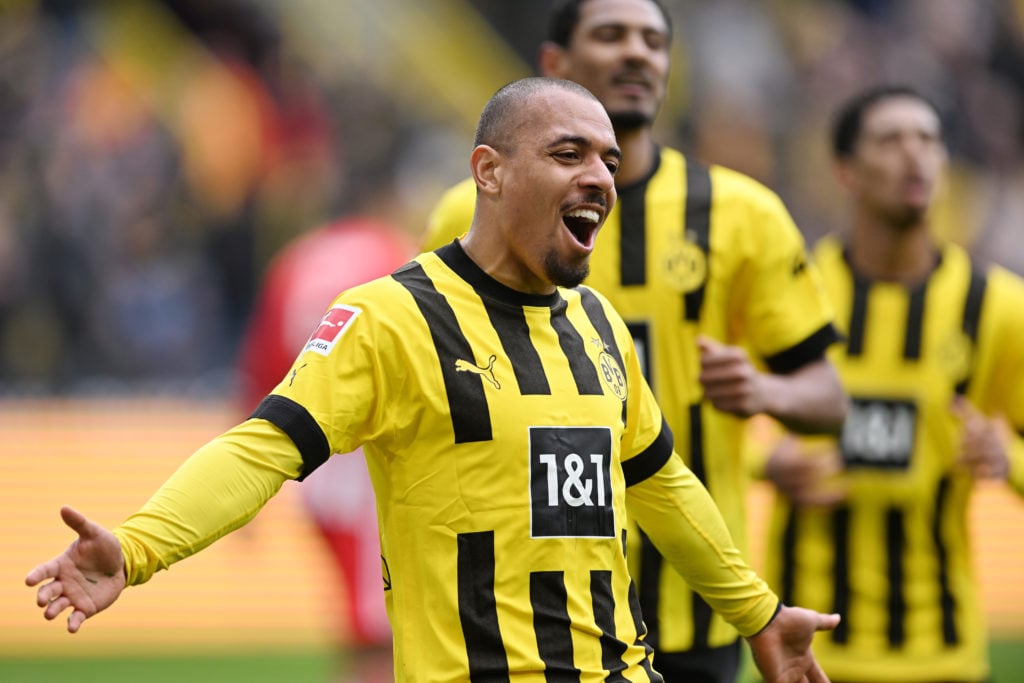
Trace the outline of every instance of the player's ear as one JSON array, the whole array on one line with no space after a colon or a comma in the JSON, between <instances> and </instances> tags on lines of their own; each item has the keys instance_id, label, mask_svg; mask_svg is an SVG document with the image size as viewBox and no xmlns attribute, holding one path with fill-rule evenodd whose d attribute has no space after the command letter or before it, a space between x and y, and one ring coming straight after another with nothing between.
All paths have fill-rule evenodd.
<instances>
[{"instance_id":1,"label":"player's ear","mask_svg":"<svg viewBox=\"0 0 1024 683\"><path fill-rule=\"evenodd\" d=\"M478 145L472 152L470 162L473 176L479 191L488 194L493 194L499 192L503 168L502 167L503 158L500 152L488 145Z\"/></svg>"},{"instance_id":2,"label":"player's ear","mask_svg":"<svg viewBox=\"0 0 1024 683\"><path fill-rule=\"evenodd\" d=\"M853 164L850 160L838 158L833 161L833 174L836 181L841 188L848 192L852 190L855 182L854 170L852 169Z\"/></svg>"},{"instance_id":3,"label":"player's ear","mask_svg":"<svg viewBox=\"0 0 1024 683\"><path fill-rule=\"evenodd\" d=\"M565 50L559 45L551 41L545 41L539 46L537 59L538 67L538 71L541 76L556 78L565 78Z\"/></svg>"}]
</instances>

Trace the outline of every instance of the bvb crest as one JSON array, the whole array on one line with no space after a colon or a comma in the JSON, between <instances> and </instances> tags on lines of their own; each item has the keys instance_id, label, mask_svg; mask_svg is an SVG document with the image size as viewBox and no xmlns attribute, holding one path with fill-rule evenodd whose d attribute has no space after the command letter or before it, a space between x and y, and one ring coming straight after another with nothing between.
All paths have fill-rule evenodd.
<instances>
[{"instance_id":1,"label":"bvb crest","mask_svg":"<svg viewBox=\"0 0 1024 683\"><path fill-rule=\"evenodd\" d=\"M699 288L705 281L707 274L707 258L705 253L697 244L682 238L674 238L667 248L663 258L665 273L669 286L682 293L690 292Z\"/></svg>"}]
</instances>

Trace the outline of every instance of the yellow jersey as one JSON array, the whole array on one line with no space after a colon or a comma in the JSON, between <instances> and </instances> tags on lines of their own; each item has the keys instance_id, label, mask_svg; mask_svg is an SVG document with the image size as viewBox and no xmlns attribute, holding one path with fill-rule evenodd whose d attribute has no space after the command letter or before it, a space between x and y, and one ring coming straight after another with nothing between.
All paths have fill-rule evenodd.
<instances>
[{"instance_id":1,"label":"yellow jersey","mask_svg":"<svg viewBox=\"0 0 1024 683\"><path fill-rule=\"evenodd\" d=\"M124 546L130 584L145 581L154 570L191 553L252 516L286 479L304 477L333 453L348 453L362 445L375 490L381 536L384 598L393 628L396 678L401 681L581 680L659 681L625 556L627 514L642 520L667 555L744 635L754 634L769 622L779 601L742 559L709 495L673 450L672 435L642 375L628 329L604 298L588 288L560 289L546 296L514 292L488 276L456 244L422 255L386 277L346 291L332 304L289 372L248 421L201 449L145 507L116 531Z\"/></svg>"},{"instance_id":2,"label":"yellow jersey","mask_svg":"<svg viewBox=\"0 0 1024 683\"><path fill-rule=\"evenodd\" d=\"M846 467L841 477L848 490L848 500L834 509L794 508L781 499L773 513L767 553L767 574L784 599L810 608L842 612L843 620L835 632L820 635L813 646L819 660L832 679L882 682L945 681L982 681L988 676L986 635L976 582L972 571L967 515L973 480L957 463L961 425L949 407L959 393L987 414L1003 414L1019 429L1024 421L1024 283L1003 269L976 270L963 250L950 244L937 253L935 268L917 287L867 279L851 269L840 241L827 237L816 246L816 259L846 340L829 351L851 398L851 408L840 438L804 440L809 455L826 449L840 452ZM1011 477L1018 492L1024 489L1024 446L1018 437L1011 451Z\"/></svg>"},{"instance_id":3,"label":"yellow jersey","mask_svg":"<svg viewBox=\"0 0 1024 683\"><path fill-rule=\"evenodd\" d=\"M751 178L721 166L705 166L670 148L661 148L658 165L645 180L618 190L618 200L599 235L586 285L604 294L627 323L646 376L680 445L677 449L711 493L738 544L745 544L747 473L743 458L744 420L719 411L703 400L696 336L703 334L725 343L746 346L756 364L784 374L823 357L827 347L838 338L817 270L807 257L804 239L777 195ZM637 581L644 618L658 653L726 646L736 641L738 632L700 598L642 534L630 534L629 565ZM448 191L432 212L422 248L435 249L467 231L474 211L475 185L471 177Z\"/></svg>"}]
</instances>

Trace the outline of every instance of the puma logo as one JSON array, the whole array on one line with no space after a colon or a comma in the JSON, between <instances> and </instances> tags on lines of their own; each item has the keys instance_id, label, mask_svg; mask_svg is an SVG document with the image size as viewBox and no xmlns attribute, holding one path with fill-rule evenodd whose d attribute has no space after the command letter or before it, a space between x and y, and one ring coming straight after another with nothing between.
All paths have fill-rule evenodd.
<instances>
[{"instance_id":1,"label":"puma logo","mask_svg":"<svg viewBox=\"0 0 1024 683\"><path fill-rule=\"evenodd\" d=\"M289 382L289 386L292 386L297 376L298 371L302 370L307 364L305 363L297 368L296 368L291 371L291 376Z\"/></svg>"},{"instance_id":2,"label":"puma logo","mask_svg":"<svg viewBox=\"0 0 1024 683\"><path fill-rule=\"evenodd\" d=\"M489 358L488 363L485 367L478 367L472 362L460 359L456 359L455 366L457 372L470 372L478 375L492 384L495 388L500 390L501 386L499 382L494 375L493 368L497 356L492 354Z\"/></svg>"}]
</instances>

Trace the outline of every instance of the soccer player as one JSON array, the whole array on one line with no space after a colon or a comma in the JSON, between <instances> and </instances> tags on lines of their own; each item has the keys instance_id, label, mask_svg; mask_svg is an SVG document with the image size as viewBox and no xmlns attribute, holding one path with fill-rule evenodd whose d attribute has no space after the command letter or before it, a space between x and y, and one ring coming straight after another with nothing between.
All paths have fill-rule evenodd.
<instances>
[{"instance_id":1,"label":"soccer player","mask_svg":"<svg viewBox=\"0 0 1024 683\"><path fill-rule=\"evenodd\" d=\"M580 82L603 101L624 154L615 182L620 200L602 229L601 244L594 252L587 284L606 296L627 322L648 380L692 470L712 494L738 544L745 542L747 471L741 457L745 417L765 413L799 430L839 432L847 401L825 351L837 338L817 272L805 256L804 240L778 196L750 178L720 166L708 166L654 142L651 126L665 94L670 61L671 23L663 6L653 0L574 0L564 4L552 15L550 39L541 45L538 57L540 73ZM658 667L669 681L729 683L736 679L741 659L739 633L692 590L645 536L632 532L629 557L649 635L658 652ZM451 242L470 226L477 187L471 178L447 192L433 212L423 246L430 250Z\"/></svg>"},{"instance_id":2,"label":"soccer player","mask_svg":"<svg viewBox=\"0 0 1024 683\"><path fill-rule=\"evenodd\" d=\"M277 388L246 421L199 449L141 509L111 533L66 507L61 517L79 536L64 553L32 570L27 577L48 620L69 609L68 631L113 603L126 586L137 584L250 520L286 479L303 479L333 453L365 451L378 503L388 613L393 628L396 678L401 681L586 680L658 681L624 554L626 507L658 542L667 559L747 638L767 681L828 681L809 650L815 631L834 628L840 617L783 605L742 559L708 494L673 450L672 436L644 379L626 326L602 297L582 283L596 235L616 200L613 178L621 157L607 113L587 89L568 81L535 78L517 81L499 90L482 111L470 165L480 191L475 219L464 241L418 257L392 274L341 293Z\"/></svg>"},{"instance_id":3,"label":"soccer player","mask_svg":"<svg viewBox=\"0 0 1024 683\"><path fill-rule=\"evenodd\" d=\"M838 113L832 139L837 179L850 198L851 220L845 235L825 237L816 247L816 259L845 337L830 353L853 402L840 438L811 441L786 438L768 460L767 471L783 494L771 522L768 571L784 598L843 612L843 624L815 644L816 653L833 678L853 682L977 682L989 680L986 634L969 553L968 500L977 479L1007 480L1017 492L1024 492L1024 326L1024 282L1001 268L977 268L960 246L937 244L929 232L928 212L946 161L939 113L927 98L907 86L881 86L856 94ZM999 428L1005 419L1013 429Z\"/></svg>"}]
</instances>

